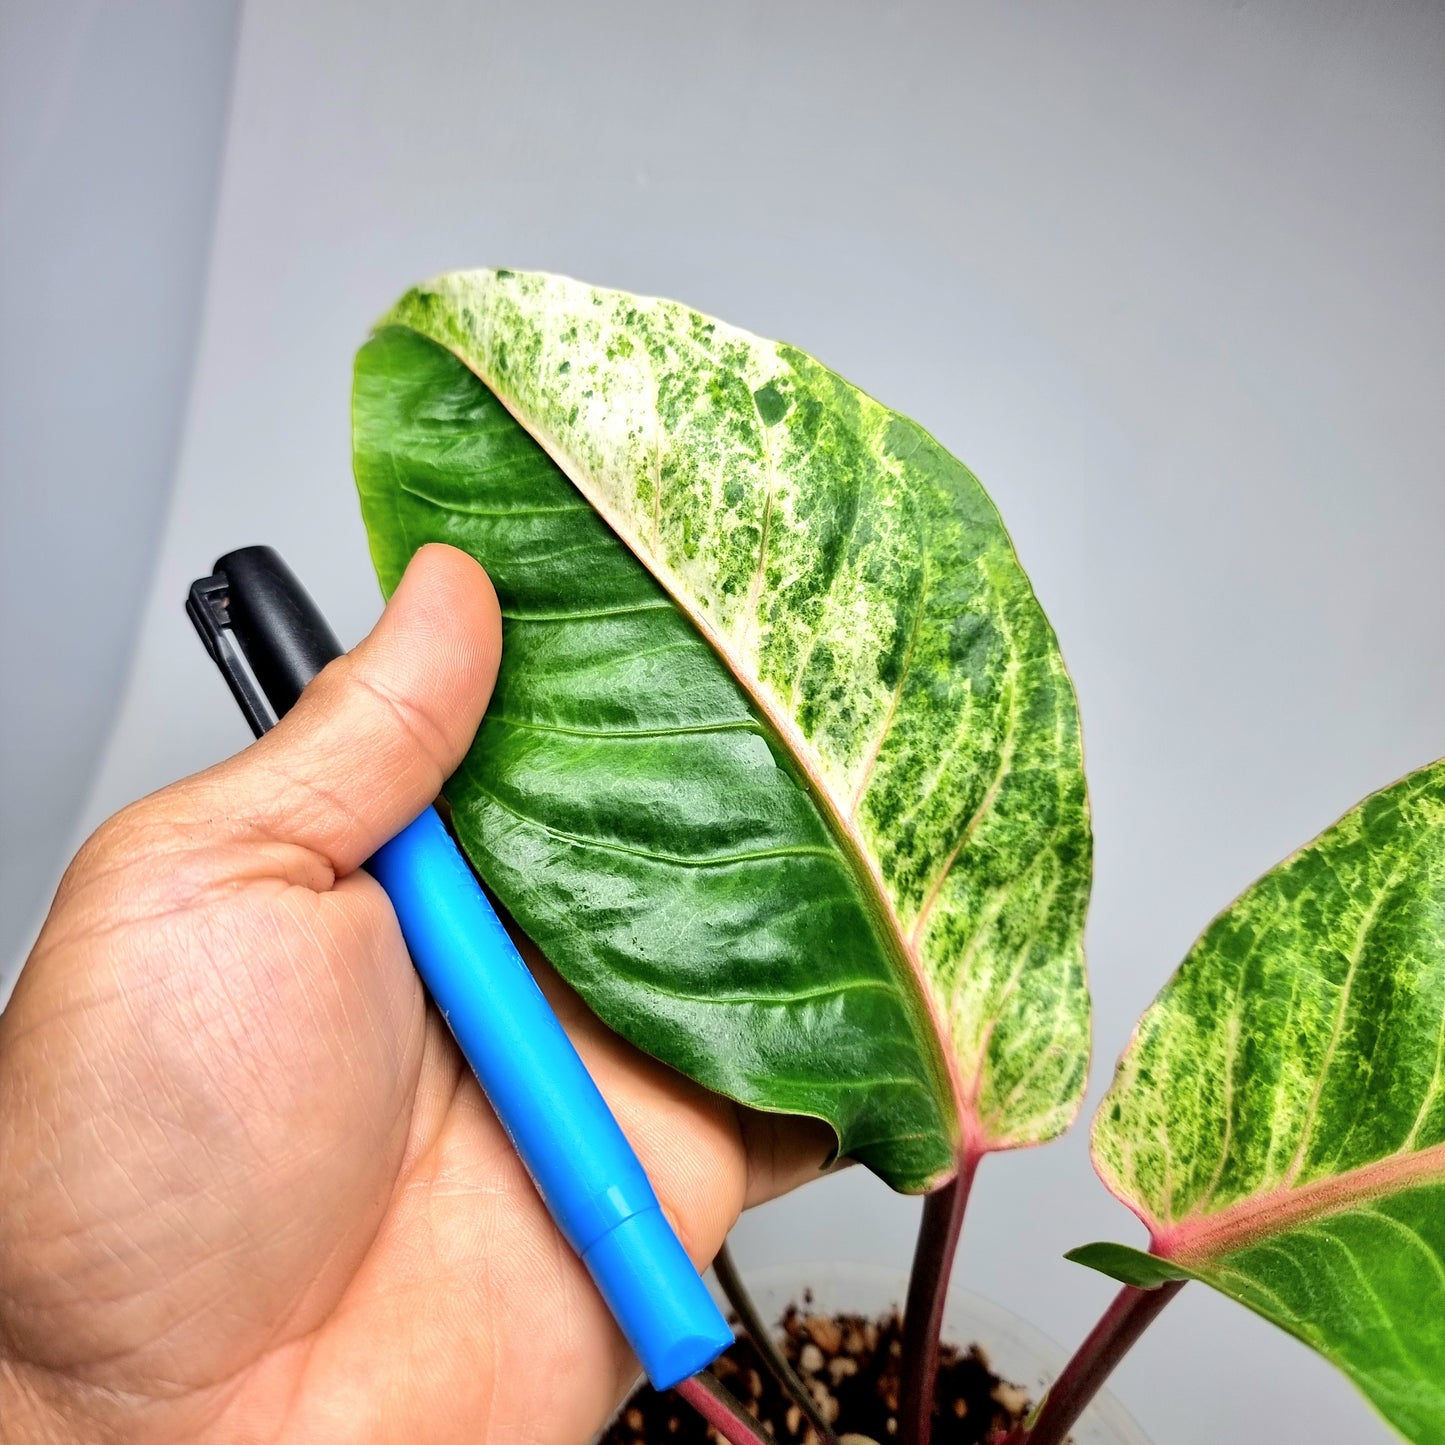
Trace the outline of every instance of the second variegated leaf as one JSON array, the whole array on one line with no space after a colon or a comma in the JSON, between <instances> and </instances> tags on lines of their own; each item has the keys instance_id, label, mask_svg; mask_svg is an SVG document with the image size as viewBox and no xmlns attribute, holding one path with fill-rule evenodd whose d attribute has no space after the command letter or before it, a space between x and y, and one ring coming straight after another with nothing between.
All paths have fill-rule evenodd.
<instances>
[{"instance_id":1,"label":"second variegated leaf","mask_svg":"<svg viewBox=\"0 0 1445 1445\"><path fill-rule=\"evenodd\" d=\"M1094 1124L1094 1156L1100 1175L1149 1227L1151 1255L1116 1245L1091 1245L1070 1257L1145 1288L1168 1278L1201 1279L1295 1334L1339 1365L1394 1425L1420 1445L1445 1443L1445 765L1442 761L1374 795L1252 887L1210 926L1140 1024Z\"/></svg>"}]
</instances>

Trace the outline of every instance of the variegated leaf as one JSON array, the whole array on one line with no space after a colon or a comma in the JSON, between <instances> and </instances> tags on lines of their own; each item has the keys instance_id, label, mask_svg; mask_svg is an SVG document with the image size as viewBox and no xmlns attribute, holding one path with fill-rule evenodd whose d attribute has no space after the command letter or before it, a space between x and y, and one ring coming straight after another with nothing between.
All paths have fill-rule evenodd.
<instances>
[{"instance_id":1,"label":"variegated leaf","mask_svg":"<svg viewBox=\"0 0 1445 1445\"><path fill-rule=\"evenodd\" d=\"M873 401L808 356L675 305L536 274L484 271L446 276L405 295L357 358L355 463L374 555L387 590L420 544L442 539L468 549L490 569L504 608L506 643L497 701L448 792L460 837L488 883L603 1018L635 1042L710 1086L748 1104L828 1119L841 1145L901 1189L922 1189L947 1178L959 1153L1041 1142L1068 1126L1085 1082L1089 1021L1080 937L1090 878L1090 841L1075 699L1054 638L991 503L973 476L915 424Z\"/></svg>"},{"instance_id":2,"label":"variegated leaf","mask_svg":"<svg viewBox=\"0 0 1445 1445\"><path fill-rule=\"evenodd\" d=\"M1371 797L1250 889L1211 925L1140 1024L1093 1126L1094 1157L1100 1175L1150 1228L1152 1257L1117 1246L1090 1246L1072 1256L1125 1281L1149 1286L1168 1276L1202 1279L1294 1333L1341 1366L1392 1423L1414 1441L1445 1442L1445 763L1436 763Z\"/></svg>"}]
</instances>

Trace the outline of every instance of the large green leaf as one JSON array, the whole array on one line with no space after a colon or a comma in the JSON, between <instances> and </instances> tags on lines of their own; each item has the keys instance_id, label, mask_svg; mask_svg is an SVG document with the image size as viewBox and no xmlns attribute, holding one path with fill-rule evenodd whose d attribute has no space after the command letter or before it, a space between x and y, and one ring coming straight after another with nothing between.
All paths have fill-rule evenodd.
<instances>
[{"instance_id":1,"label":"large green leaf","mask_svg":"<svg viewBox=\"0 0 1445 1445\"><path fill-rule=\"evenodd\" d=\"M1414 1441L1445 1442L1445 767L1442 761L1374 795L1250 889L1211 925L1141 1022L1094 1123L1095 1164L1106 1183L1149 1226L1153 1259L1118 1246L1091 1246L1074 1257L1132 1283L1148 1285L1170 1276L1202 1279L1305 1340L1344 1369L1390 1421Z\"/></svg>"},{"instance_id":2,"label":"large green leaf","mask_svg":"<svg viewBox=\"0 0 1445 1445\"><path fill-rule=\"evenodd\" d=\"M600 1016L636 1043L716 1090L757 1107L825 1118L849 1153L903 1190L929 1188L951 1175L960 1148L993 1149L1044 1141L1072 1121L1086 1077L1089 1016L1081 944L1091 851L1075 699L1054 640L992 505L973 476L915 424L874 402L809 357L669 303L593 289L561 278L496 271L450 275L406 295L358 355L354 406L355 465L376 566L388 592L417 546L438 539L466 548L490 570L504 610L505 650L496 697L470 754L447 788L459 837L490 886Z\"/></svg>"}]
</instances>

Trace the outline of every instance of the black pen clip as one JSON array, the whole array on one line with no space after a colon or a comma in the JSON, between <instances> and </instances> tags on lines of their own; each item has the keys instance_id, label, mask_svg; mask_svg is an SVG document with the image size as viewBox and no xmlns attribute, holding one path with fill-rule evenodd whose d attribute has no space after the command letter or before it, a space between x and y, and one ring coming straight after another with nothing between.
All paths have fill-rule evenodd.
<instances>
[{"instance_id":1,"label":"black pen clip","mask_svg":"<svg viewBox=\"0 0 1445 1445\"><path fill-rule=\"evenodd\" d=\"M229 619L230 603L229 582L224 574L218 573L192 582L186 605L187 613L213 660L221 672L254 734L258 737L275 724L264 695L245 662L243 653L232 632Z\"/></svg>"}]
</instances>

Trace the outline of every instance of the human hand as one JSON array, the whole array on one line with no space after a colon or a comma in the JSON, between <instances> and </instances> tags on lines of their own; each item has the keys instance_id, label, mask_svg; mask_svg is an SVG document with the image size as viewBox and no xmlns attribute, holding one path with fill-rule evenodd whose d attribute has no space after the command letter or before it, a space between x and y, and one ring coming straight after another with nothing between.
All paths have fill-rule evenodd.
<instances>
[{"instance_id":1,"label":"human hand","mask_svg":"<svg viewBox=\"0 0 1445 1445\"><path fill-rule=\"evenodd\" d=\"M0 1025L0 1440L466 1442L470 1445L581 1445L635 1378L636 1366L582 1266L562 1241L411 966L388 899L359 865L433 799L471 741L494 683L502 639L496 599L483 571L460 551L434 545L420 551L371 637L320 675L280 725L236 758L133 804L100 828L72 863ZM527 957L642 1160L695 1263L707 1264L740 1211L815 1174L831 1141L821 1127L757 1116L709 1094L609 1033L531 950Z\"/></svg>"}]
</instances>

